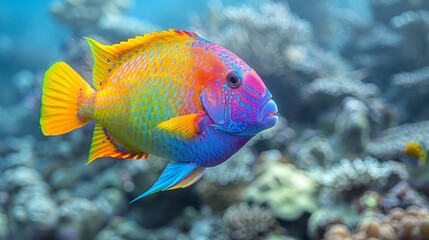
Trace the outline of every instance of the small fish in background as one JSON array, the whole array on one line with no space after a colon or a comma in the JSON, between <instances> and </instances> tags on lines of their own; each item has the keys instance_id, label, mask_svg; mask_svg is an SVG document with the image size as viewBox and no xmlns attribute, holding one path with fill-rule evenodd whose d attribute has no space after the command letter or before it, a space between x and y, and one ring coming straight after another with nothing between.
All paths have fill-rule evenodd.
<instances>
[{"instance_id":1,"label":"small fish in background","mask_svg":"<svg viewBox=\"0 0 429 240\"><path fill-rule=\"evenodd\" d=\"M422 144L416 141L410 141L405 144L401 154L400 156L400 160L412 167L417 168L421 167L425 165L427 156L426 151Z\"/></svg>"},{"instance_id":2,"label":"small fish in background","mask_svg":"<svg viewBox=\"0 0 429 240\"><path fill-rule=\"evenodd\" d=\"M242 60L227 49L201 38L196 34L185 31L169 30L140 36L121 43L108 46L87 37L94 58L93 75L94 89L65 62L58 62L52 65L46 73L43 81L40 125L44 135L60 135L74 130L93 120L96 121L88 162L104 157L131 159L147 158L151 154L171 160L158 179L150 189L136 198L132 202L157 192L187 187L199 180L207 167L219 165L228 159L256 134L275 125L277 121L277 107L270 93L257 73Z\"/></svg>"}]
</instances>

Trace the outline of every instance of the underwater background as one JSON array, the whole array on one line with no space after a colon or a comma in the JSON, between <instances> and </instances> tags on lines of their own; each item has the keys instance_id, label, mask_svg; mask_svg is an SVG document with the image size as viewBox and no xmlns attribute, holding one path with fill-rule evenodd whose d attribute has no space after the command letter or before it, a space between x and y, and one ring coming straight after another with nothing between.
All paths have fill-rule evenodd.
<instances>
[{"instance_id":1,"label":"underwater background","mask_svg":"<svg viewBox=\"0 0 429 240\"><path fill-rule=\"evenodd\" d=\"M0 0L0 239L136 240L143 239L429 239L429 169L426 159L429 141L429 0L324 0L160 1L104 0L12 1ZM260 134L224 164L207 170L203 178L193 186L185 189L158 193L130 205L127 203L152 186L167 162L152 156L146 161L103 159L85 166L94 125L88 126L61 137L43 137L39 128L41 85L44 72L56 61L65 61L73 66L87 81L91 81L92 57L83 35L105 43L116 43L134 36L170 28L188 30L231 50L252 66L266 83L279 107L280 120L276 126Z\"/></svg>"}]
</instances>

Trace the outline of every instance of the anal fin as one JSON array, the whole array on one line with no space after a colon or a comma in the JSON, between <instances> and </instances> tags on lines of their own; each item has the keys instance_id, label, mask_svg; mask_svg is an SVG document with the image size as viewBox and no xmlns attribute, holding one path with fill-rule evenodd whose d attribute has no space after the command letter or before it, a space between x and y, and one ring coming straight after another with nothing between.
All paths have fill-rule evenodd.
<instances>
[{"instance_id":1,"label":"anal fin","mask_svg":"<svg viewBox=\"0 0 429 240\"><path fill-rule=\"evenodd\" d=\"M87 164L88 164L95 160L99 158L106 157L120 158L127 159L131 159L133 158L137 160L143 158L147 159L150 154L144 153L135 153L123 152L119 151L116 147L111 141L106 134L103 126L97 123L94 130L91 147L89 154L88 160Z\"/></svg>"},{"instance_id":2,"label":"anal fin","mask_svg":"<svg viewBox=\"0 0 429 240\"><path fill-rule=\"evenodd\" d=\"M150 195L160 191L164 191L187 187L193 184L199 180L203 176L205 169L204 167L198 167L196 164L179 162L175 162L173 163L169 163L161 174L157 181L153 184L151 188L130 202L131 203Z\"/></svg>"}]
</instances>

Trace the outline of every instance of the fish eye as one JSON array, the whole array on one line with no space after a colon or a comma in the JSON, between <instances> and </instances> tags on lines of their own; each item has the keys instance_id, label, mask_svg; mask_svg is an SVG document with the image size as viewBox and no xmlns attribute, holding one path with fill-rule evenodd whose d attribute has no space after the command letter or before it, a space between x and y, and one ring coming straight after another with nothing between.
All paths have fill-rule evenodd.
<instances>
[{"instance_id":1,"label":"fish eye","mask_svg":"<svg viewBox=\"0 0 429 240\"><path fill-rule=\"evenodd\" d=\"M230 72L226 77L227 83L229 87L234 88L238 88L241 84L241 78L237 75L238 74L234 72Z\"/></svg>"}]
</instances>

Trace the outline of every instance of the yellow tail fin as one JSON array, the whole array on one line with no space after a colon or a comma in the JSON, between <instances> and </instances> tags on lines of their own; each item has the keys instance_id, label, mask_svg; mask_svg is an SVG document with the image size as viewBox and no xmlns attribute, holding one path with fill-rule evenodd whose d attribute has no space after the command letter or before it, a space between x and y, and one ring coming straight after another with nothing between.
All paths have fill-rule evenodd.
<instances>
[{"instance_id":1,"label":"yellow tail fin","mask_svg":"<svg viewBox=\"0 0 429 240\"><path fill-rule=\"evenodd\" d=\"M71 131L84 125L90 121L87 117L83 117L78 115L80 104L81 106L83 100L94 91L82 77L76 72L65 62L57 62L46 71L43 82L42 93L41 117L40 120L41 129L44 135L60 135Z\"/></svg>"}]
</instances>

